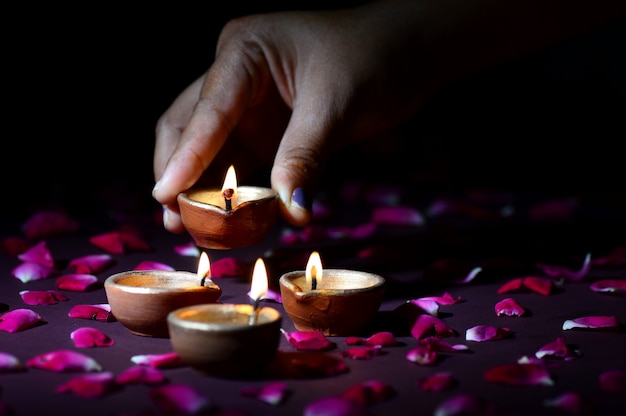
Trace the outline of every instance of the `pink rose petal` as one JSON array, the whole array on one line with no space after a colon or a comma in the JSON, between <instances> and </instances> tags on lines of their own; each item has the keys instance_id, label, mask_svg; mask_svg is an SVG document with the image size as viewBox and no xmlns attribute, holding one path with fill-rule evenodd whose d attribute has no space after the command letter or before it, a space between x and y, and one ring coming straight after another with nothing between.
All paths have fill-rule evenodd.
<instances>
[{"instance_id":1,"label":"pink rose petal","mask_svg":"<svg viewBox=\"0 0 626 416\"><path fill-rule=\"evenodd\" d=\"M525 310L517 301L512 298L506 298L498 302L497 302L494 309L497 316L522 316L526 314Z\"/></svg>"},{"instance_id":2,"label":"pink rose petal","mask_svg":"<svg viewBox=\"0 0 626 416\"><path fill-rule=\"evenodd\" d=\"M535 265L547 275L553 278L558 279L562 278L567 281L573 281L573 282L582 280L588 273L591 267L591 255L592 254L588 253L583 261L582 267L578 270L573 270L566 267L555 265L551 265L539 263Z\"/></svg>"},{"instance_id":3,"label":"pink rose petal","mask_svg":"<svg viewBox=\"0 0 626 416\"><path fill-rule=\"evenodd\" d=\"M599 375L598 379L600 388L604 391L613 392L626 392L626 370L618 369L612 369L604 371Z\"/></svg>"},{"instance_id":4,"label":"pink rose petal","mask_svg":"<svg viewBox=\"0 0 626 416\"><path fill-rule=\"evenodd\" d=\"M418 340L418 345L424 346L428 346L431 350L445 352L451 352L468 351L469 349L466 345L462 344L450 344L446 342L442 339L435 336L431 336Z\"/></svg>"},{"instance_id":5,"label":"pink rose petal","mask_svg":"<svg viewBox=\"0 0 626 416\"><path fill-rule=\"evenodd\" d=\"M120 389L120 387L116 382L112 372L101 372L99 373L84 374L68 379L70 380L60 385L56 389L56 393L71 393L79 397L90 399L99 398Z\"/></svg>"},{"instance_id":6,"label":"pink rose petal","mask_svg":"<svg viewBox=\"0 0 626 416\"><path fill-rule=\"evenodd\" d=\"M181 414L198 414L209 410L212 406L211 401L204 395L192 387L184 384L177 383L175 384L168 384L151 388L148 393L151 400L166 414L176 415Z\"/></svg>"},{"instance_id":7,"label":"pink rose petal","mask_svg":"<svg viewBox=\"0 0 626 416\"><path fill-rule=\"evenodd\" d=\"M161 370L151 366L141 365L133 365L120 373L116 378L116 382L123 385L128 384L142 384L153 385L165 383L167 380Z\"/></svg>"},{"instance_id":8,"label":"pink rose petal","mask_svg":"<svg viewBox=\"0 0 626 416\"><path fill-rule=\"evenodd\" d=\"M575 328L584 329L610 329L615 330L619 329L619 324L615 316L611 315L612 316L586 316L568 320L564 321L562 328L564 330L577 329Z\"/></svg>"},{"instance_id":9,"label":"pink rose petal","mask_svg":"<svg viewBox=\"0 0 626 416\"><path fill-rule=\"evenodd\" d=\"M493 383L520 386L542 385L547 386L553 386L554 382L550 374L543 365L531 363L526 364L515 363L511 364L506 364L495 366L485 371L483 374L485 381Z\"/></svg>"},{"instance_id":10,"label":"pink rose petal","mask_svg":"<svg viewBox=\"0 0 626 416\"><path fill-rule=\"evenodd\" d=\"M486 325L477 325L466 330L466 340L469 341L481 342L486 341L499 340L511 337L513 332L508 328L498 327Z\"/></svg>"},{"instance_id":11,"label":"pink rose petal","mask_svg":"<svg viewBox=\"0 0 626 416\"><path fill-rule=\"evenodd\" d=\"M570 414L582 414L584 409L587 407L582 398L578 393L574 392L564 392L555 397L546 399L543 401L543 405L547 407L556 408L566 412Z\"/></svg>"},{"instance_id":12,"label":"pink rose petal","mask_svg":"<svg viewBox=\"0 0 626 416\"><path fill-rule=\"evenodd\" d=\"M75 347L80 348L107 347L114 345L114 341L107 335L98 329L89 327L82 327L76 329L70 333L70 337L74 343Z\"/></svg>"},{"instance_id":13,"label":"pink rose petal","mask_svg":"<svg viewBox=\"0 0 626 416\"><path fill-rule=\"evenodd\" d=\"M26 251L17 257L24 262L36 263L42 266L46 267L51 268L55 266L55 262L51 253L45 241L42 241L31 247Z\"/></svg>"},{"instance_id":14,"label":"pink rose petal","mask_svg":"<svg viewBox=\"0 0 626 416\"><path fill-rule=\"evenodd\" d=\"M190 241L190 242L183 244L174 246L174 252L182 256L196 257L196 258L200 256L200 251L199 249L194 242Z\"/></svg>"},{"instance_id":15,"label":"pink rose petal","mask_svg":"<svg viewBox=\"0 0 626 416\"><path fill-rule=\"evenodd\" d=\"M450 389L456 386L457 383L450 372L439 372L431 375L419 378L416 383L418 388L424 391L439 392Z\"/></svg>"},{"instance_id":16,"label":"pink rose petal","mask_svg":"<svg viewBox=\"0 0 626 416\"><path fill-rule=\"evenodd\" d=\"M82 353L71 350L60 349L38 355L26 361L26 366L30 368L36 368L54 372L98 372L102 371L102 366L94 359Z\"/></svg>"},{"instance_id":17,"label":"pink rose petal","mask_svg":"<svg viewBox=\"0 0 626 416\"><path fill-rule=\"evenodd\" d=\"M334 344L320 331L299 331L287 332L281 329L287 341L301 351L321 351L330 349Z\"/></svg>"},{"instance_id":18,"label":"pink rose petal","mask_svg":"<svg viewBox=\"0 0 626 416\"><path fill-rule=\"evenodd\" d=\"M104 304L84 305L80 304L72 307L67 315L71 318L86 319L105 322L112 322L116 321L116 320L111 312L110 304Z\"/></svg>"},{"instance_id":19,"label":"pink rose petal","mask_svg":"<svg viewBox=\"0 0 626 416\"><path fill-rule=\"evenodd\" d=\"M26 370L25 366L22 363L18 357L12 354L0 351L0 374L7 373L22 372Z\"/></svg>"},{"instance_id":20,"label":"pink rose petal","mask_svg":"<svg viewBox=\"0 0 626 416\"><path fill-rule=\"evenodd\" d=\"M306 405L302 414L302 416L373 416L366 407L352 400L339 397L328 397L326 398L319 399Z\"/></svg>"},{"instance_id":21,"label":"pink rose petal","mask_svg":"<svg viewBox=\"0 0 626 416\"><path fill-rule=\"evenodd\" d=\"M151 251L151 247L138 233L131 231L124 230L101 234L93 236L88 241L95 246L111 254L128 254L134 252L147 252Z\"/></svg>"},{"instance_id":22,"label":"pink rose petal","mask_svg":"<svg viewBox=\"0 0 626 416\"><path fill-rule=\"evenodd\" d=\"M17 266L12 270L12 275L20 280L24 283L29 283L27 282L45 279L55 274L57 270L37 263L31 262L24 262Z\"/></svg>"},{"instance_id":23,"label":"pink rose petal","mask_svg":"<svg viewBox=\"0 0 626 416\"><path fill-rule=\"evenodd\" d=\"M15 309L7 312L0 316L0 331L3 331L11 333L19 332L35 326L45 322L43 318L37 313L29 309L25 309Z\"/></svg>"},{"instance_id":24,"label":"pink rose petal","mask_svg":"<svg viewBox=\"0 0 626 416\"><path fill-rule=\"evenodd\" d=\"M626 246L618 246L613 249L606 255L598 257L592 260L592 265L609 266L620 266L626 264Z\"/></svg>"},{"instance_id":25,"label":"pink rose petal","mask_svg":"<svg viewBox=\"0 0 626 416\"><path fill-rule=\"evenodd\" d=\"M187 364L180 358L176 352L168 352L170 353L157 354L153 354L135 355L131 357L131 361L135 364L140 365L145 365L150 366L161 369L168 368L166 369L174 368L178 368L187 366Z\"/></svg>"},{"instance_id":26,"label":"pink rose petal","mask_svg":"<svg viewBox=\"0 0 626 416\"><path fill-rule=\"evenodd\" d=\"M340 354L341 356L356 360L368 360L381 353L381 346L362 346L360 347L353 347L341 352Z\"/></svg>"},{"instance_id":27,"label":"pink rose petal","mask_svg":"<svg viewBox=\"0 0 626 416\"><path fill-rule=\"evenodd\" d=\"M19 291L20 295L25 304L30 305L51 305L56 304L61 301L66 301L70 299L60 292L55 290L37 291L29 290Z\"/></svg>"},{"instance_id":28,"label":"pink rose petal","mask_svg":"<svg viewBox=\"0 0 626 416\"><path fill-rule=\"evenodd\" d=\"M89 274L80 274L77 273L73 274L66 274L61 276L56 279L55 284L58 290L64 290L76 292L84 292L94 287L97 282L98 284L98 279L95 275Z\"/></svg>"},{"instance_id":29,"label":"pink rose petal","mask_svg":"<svg viewBox=\"0 0 626 416\"><path fill-rule=\"evenodd\" d=\"M378 224L401 225L408 225L421 226L425 224L425 221L423 216L418 210L413 207L407 206L382 206L375 208L372 214L372 221Z\"/></svg>"},{"instance_id":30,"label":"pink rose petal","mask_svg":"<svg viewBox=\"0 0 626 416\"><path fill-rule=\"evenodd\" d=\"M445 323L445 322L438 318L430 315L419 315L416 320L411 329L411 333L414 338L419 339L429 336L447 337L456 335L456 332Z\"/></svg>"},{"instance_id":31,"label":"pink rose petal","mask_svg":"<svg viewBox=\"0 0 626 416\"><path fill-rule=\"evenodd\" d=\"M590 289L595 292L608 294L619 295L626 295L626 279L604 279L593 282L590 286Z\"/></svg>"},{"instance_id":32,"label":"pink rose petal","mask_svg":"<svg viewBox=\"0 0 626 416\"><path fill-rule=\"evenodd\" d=\"M409 361L417 364L426 366L435 364L438 359L438 355L437 351L433 349L428 345L418 345L417 347L413 348L406 353L405 358Z\"/></svg>"},{"instance_id":33,"label":"pink rose petal","mask_svg":"<svg viewBox=\"0 0 626 416\"><path fill-rule=\"evenodd\" d=\"M461 393L454 396L447 398L438 405L433 414L437 416L465 416L469 415L476 416L491 416L499 414L494 403L492 403L481 397L467 393Z\"/></svg>"},{"instance_id":34,"label":"pink rose petal","mask_svg":"<svg viewBox=\"0 0 626 416\"><path fill-rule=\"evenodd\" d=\"M175 270L175 268L169 265L160 262L152 261L143 261L134 267L134 270L164 270L171 271Z\"/></svg>"},{"instance_id":35,"label":"pink rose petal","mask_svg":"<svg viewBox=\"0 0 626 416\"><path fill-rule=\"evenodd\" d=\"M251 269L248 263L244 260L232 257L223 257L225 258L218 259L211 263L211 278L218 278L236 276L249 276Z\"/></svg>"},{"instance_id":36,"label":"pink rose petal","mask_svg":"<svg viewBox=\"0 0 626 416\"><path fill-rule=\"evenodd\" d=\"M281 381L275 381L261 386L245 387L240 392L242 396L253 398L265 403L272 405L278 405L283 402L287 394L287 384Z\"/></svg>"},{"instance_id":37,"label":"pink rose petal","mask_svg":"<svg viewBox=\"0 0 626 416\"><path fill-rule=\"evenodd\" d=\"M546 344L543 346L535 353L535 357L540 359L552 357L557 358L561 358L567 361L571 360L582 355L578 350L573 350L565 341L565 337L557 337L556 340Z\"/></svg>"},{"instance_id":38,"label":"pink rose petal","mask_svg":"<svg viewBox=\"0 0 626 416\"><path fill-rule=\"evenodd\" d=\"M24 222L22 226L22 229L27 238L31 240L39 240L50 236L67 234L75 232L79 229L79 223L74 219L65 213L60 211L41 211L33 215Z\"/></svg>"},{"instance_id":39,"label":"pink rose petal","mask_svg":"<svg viewBox=\"0 0 626 416\"><path fill-rule=\"evenodd\" d=\"M82 274L95 274L106 270L113 262L112 256L108 254L93 254L75 258L69 262L68 267L70 269L75 273Z\"/></svg>"},{"instance_id":40,"label":"pink rose petal","mask_svg":"<svg viewBox=\"0 0 626 416\"><path fill-rule=\"evenodd\" d=\"M387 400L393 397L396 393L395 389L390 385L380 380L369 380L352 385L339 396L365 406L373 405Z\"/></svg>"},{"instance_id":41,"label":"pink rose petal","mask_svg":"<svg viewBox=\"0 0 626 416\"><path fill-rule=\"evenodd\" d=\"M502 285L497 291L498 294L502 294L514 291L519 291L528 289L546 296L550 294L554 285L552 281L546 278L531 276L526 276L528 277L516 278L511 280Z\"/></svg>"}]
</instances>

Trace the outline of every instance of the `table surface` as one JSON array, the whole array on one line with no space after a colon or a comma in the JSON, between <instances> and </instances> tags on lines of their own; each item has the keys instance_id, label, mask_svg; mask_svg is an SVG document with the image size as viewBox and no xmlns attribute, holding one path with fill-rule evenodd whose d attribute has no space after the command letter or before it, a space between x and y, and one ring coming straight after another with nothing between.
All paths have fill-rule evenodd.
<instances>
[{"instance_id":1,"label":"table surface","mask_svg":"<svg viewBox=\"0 0 626 416\"><path fill-rule=\"evenodd\" d=\"M544 401L575 391L591 408L589 414L617 414L626 411L624 392L610 392L600 389L598 378L603 371L614 369L626 370L626 334L622 325L618 330L562 330L564 320L593 315L614 315L621 324L626 323L626 297L591 291L590 283L603 278L626 279L626 264L594 265L580 281L566 281L548 296L527 289L499 295L496 290L510 279L532 275L546 277L535 263L556 264L578 269L588 251L594 260L609 253L612 248L624 246L626 217L621 208L577 204L573 218L541 219L529 215L531 208L550 199L542 196L507 199L507 203L473 199L467 191L451 195L457 209L437 216L428 210L436 196L418 201L404 194L400 202L423 214L423 224L380 224L373 236L366 238L330 238L326 236L307 242L287 243L283 238L285 230L297 231L279 220L262 244L226 251L207 251L212 261L229 256L252 264L256 258L264 256L273 288L282 272L305 268L303 260L313 248L320 251L325 266L366 270L381 274L387 282L386 295L377 317L359 337L365 338L379 331L392 331L401 345L383 348L381 353L369 359L351 359L341 354L349 348L344 337L328 337L335 345L329 351L301 352L282 337L276 359L263 376L249 379L220 378L204 375L188 367L162 369L168 383L182 383L198 390L213 406L202 414L216 414L220 411L238 410L250 415L301 415L308 404L327 396L337 396L360 382L379 380L394 388L394 396L366 406L371 415L406 414L434 414L445 400L466 392L493 403L501 414L569 414L544 405ZM0 351L16 355L23 363L36 355L58 349L78 350L96 359L105 370L118 374L132 365L131 358L138 355L171 353L170 339L135 336L118 323L68 318L68 311L75 305L108 303L103 286L83 292L63 291L69 300L52 305L26 306L18 294L23 290L55 290L55 277L24 283L11 274L21 260L3 253L0 266L1 276L0 306L3 312L27 307L42 315L45 324L14 333L0 332ZM68 415L142 415L165 414L148 394L153 385L130 385L102 397L88 399L54 390L76 375L29 368L24 371L0 373L0 401L19 416L50 412ZM80 228L75 232L44 237L55 260L61 265L76 257L104 252L88 242L92 236L111 231L128 222L140 228L151 250L113 255L114 263L107 270L96 274L100 283L113 273L132 269L146 259L166 263L177 269L195 271L197 257L179 255L173 247L191 242L189 235L167 233L150 210L146 215L122 216L107 214L79 218ZM438 314L457 334L443 339L448 343L468 345L468 352L444 353L433 365L422 365L409 361L406 356L419 342L410 332L411 322L398 319L397 311L411 299L442 295L446 292L463 300L455 305L441 305ZM540 347L563 336L568 344L582 353L573 360L547 359L554 386L512 386L484 381L483 372L497 365L516 362L521 356L533 356ZM336 216L319 219L317 230L330 230L331 224L353 227L371 220L374 210L390 203L372 200L363 193L351 200L332 205ZM317 355L343 361L349 371L331 376L292 374L276 370L280 359ZM221 303L248 303L249 276L214 278L223 290ZM69 332L84 326L100 329L116 342L111 347L75 348ZM270 404L242 395L242 388L259 387L278 380L285 381L289 393L280 404ZM509 328L513 335L506 339L478 342L465 340L465 330L478 324ZM452 388L438 392L422 391L416 383L425 376L449 371L457 382ZM516 299L528 313L522 317L496 316L493 305L507 296ZM0 237L22 236L21 224L5 220ZM266 303L283 313L283 328L287 333L296 330L279 302ZM483 267L471 282L458 283L467 267ZM445 269L435 267L443 261L462 266ZM369 247L377 256L362 256Z\"/></svg>"}]
</instances>

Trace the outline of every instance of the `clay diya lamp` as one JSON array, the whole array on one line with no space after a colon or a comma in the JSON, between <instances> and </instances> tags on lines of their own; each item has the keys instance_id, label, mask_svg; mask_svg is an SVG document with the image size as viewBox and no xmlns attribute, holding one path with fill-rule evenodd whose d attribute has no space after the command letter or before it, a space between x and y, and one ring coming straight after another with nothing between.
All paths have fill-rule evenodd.
<instances>
[{"instance_id":1,"label":"clay diya lamp","mask_svg":"<svg viewBox=\"0 0 626 416\"><path fill-rule=\"evenodd\" d=\"M172 347L182 360L201 373L208 375L228 378L251 377L260 375L268 364L274 359L280 342L282 316L278 310L270 307L259 307L259 301L267 291L267 276L263 262L259 259L254 269L251 290L249 294L254 304L203 304L181 308L171 312L167 319Z\"/></svg>"},{"instance_id":2,"label":"clay diya lamp","mask_svg":"<svg viewBox=\"0 0 626 416\"><path fill-rule=\"evenodd\" d=\"M195 244L203 248L225 250L253 245L263 240L276 221L278 210L278 204L279 198L277 192L269 188L250 186L238 186L234 167L230 166L224 181L223 189L201 188L193 188L181 193L177 197L182 221L184 226L193 239Z\"/></svg>"},{"instance_id":3,"label":"clay diya lamp","mask_svg":"<svg viewBox=\"0 0 626 416\"><path fill-rule=\"evenodd\" d=\"M104 282L105 291L112 314L127 330L135 335L157 337L169 337L167 316L171 311L184 307L197 304L215 303L222 294L222 289L210 279L205 276L211 268L206 253L202 253L197 273L182 271L156 270L136 270L126 271L111 275Z\"/></svg>"},{"instance_id":4,"label":"clay diya lamp","mask_svg":"<svg viewBox=\"0 0 626 416\"><path fill-rule=\"evenodd\" d=\"M280 291L285 311L293 322L296 329L302 331L318 330L327 336L356 336L375 318L383 299L385 288L385 279L378 275L360 271L341 269L322 269L321 260L317 252L312 252L305 271L294 271L283 274L279 280Z\"/></svg>"}]
</instances>

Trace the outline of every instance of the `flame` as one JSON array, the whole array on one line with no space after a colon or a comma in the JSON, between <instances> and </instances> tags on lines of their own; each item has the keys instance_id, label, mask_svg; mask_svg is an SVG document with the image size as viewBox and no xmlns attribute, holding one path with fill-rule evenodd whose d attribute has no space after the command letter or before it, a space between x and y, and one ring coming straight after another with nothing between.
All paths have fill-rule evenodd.
<instances>
[{"instance_id":1,"label":"flame","mask_svg":"<svg viewBox=\"0 0 626 416\"><path fill-rule=\"evenodd\" d=\"M252 278L251 289L248 295L255 301L262 299L267 293L268 289L268 278L266 269L265 264L262 258L257 258L253 271Z\"/></svg>"},{"instance_id":2,"label":"flame","mask_svg":"<svg viewBox=\"0 0 626 416\"><path fill-rule=\"evenodd\" d=\"M320 288L321 286L323 271L321 259L320 255L317 251L313 251L311 254L307 263L305 275L307 284L310 286L312 285L313 279L315 279L317 288Z\"/></svg>"},{"instance_id":3,"label":"flame","mask_svg":"<svg viewBox=\"0 0 626 416\"><path fill-rule=\"evenodd\" d=\"M208 256L206 252L202 252L200 256L198 265L197 276L201 279L205 277L205 276L211 278L210 263Z\"/></svg>"},{"instance_id":4,"label":"flame","mask_svg":"<svg viewBox=\"0 0 626 416\"><path fill-rule=\"evenodd\" d=\"M234 190L235 194L233 197L233 199L236 195L237 189L237 179L234 167L232 164L227 171L222 189L222 193L225 189L229 189L229 188Z\"/></svg>"}]
</instances>

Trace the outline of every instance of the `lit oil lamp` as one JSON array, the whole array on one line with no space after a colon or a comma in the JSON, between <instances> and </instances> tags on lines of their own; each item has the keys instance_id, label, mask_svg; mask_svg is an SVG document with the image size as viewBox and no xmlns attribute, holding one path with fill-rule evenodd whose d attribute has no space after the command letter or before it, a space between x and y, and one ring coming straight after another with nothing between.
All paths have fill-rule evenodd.
<instances>
[{"instance_id":1,"label":"lit oil lamp","mask_svg":"<svg viewBox=\"0 0 626 416\"><path fill-rule=\"evenodd\" d=\"M282 300L285 311L292 320L296 329L301 331L314 330L320 331L328 336L344 336L359 335L375 317L382 302L385 288L385 279L377 274L343 269L323 269L319 253L314 251L310 256L305 270L288 272L280 277L279 283Z\"/></svg>"},{"instance_id":2,"label":"lit oil lamp","mask_svg":"<svg viewBox=\"0 0 626 416\"><path fill-rule=\"evenodd\" d=\"M283 317L278 310L270 307L260 307L259 304L268 291L268 280L265 265L262 259L257 259L252 276L250 295L253 304L204 304L185 307L171 312L168 316L168 323L172 347L183 360L201 373L228 378L258 375L275 356L281 336L280 328Z\"/></svg>"},{"instance_id":3,"label":"lit oil lamp","mask_svg":"<svg viewBox=\"0 0 626 416\"><path fill-rule=\"evenodd\" d=\"M218 249L222 250L247 246L260 242L275 223L278 210L278 196L277 192L269 188L250 186L238 186L234 166L231 165L227 172L222 188L192 188L179 194L177 198L179 204L182 221L184 226L198 246L210 249Z\"/></svg>"},{"instance_id":4,"label":"lit oil lamp","mask_svg":"<svg viewBox=\"0 0 626 416\"><path fill-rule=\"evenodd\" d=\"M222 294L221 288L210 279L210 260L204 251L199 260L197 273L182 271L158 270L134 270L121 272L110 276L104 282L105 291L112 315L132 333L137 335L159 337L168 337L167 316L169 312L182 307L197 304L214 303Z\"/></svg>"}]
</instances>

